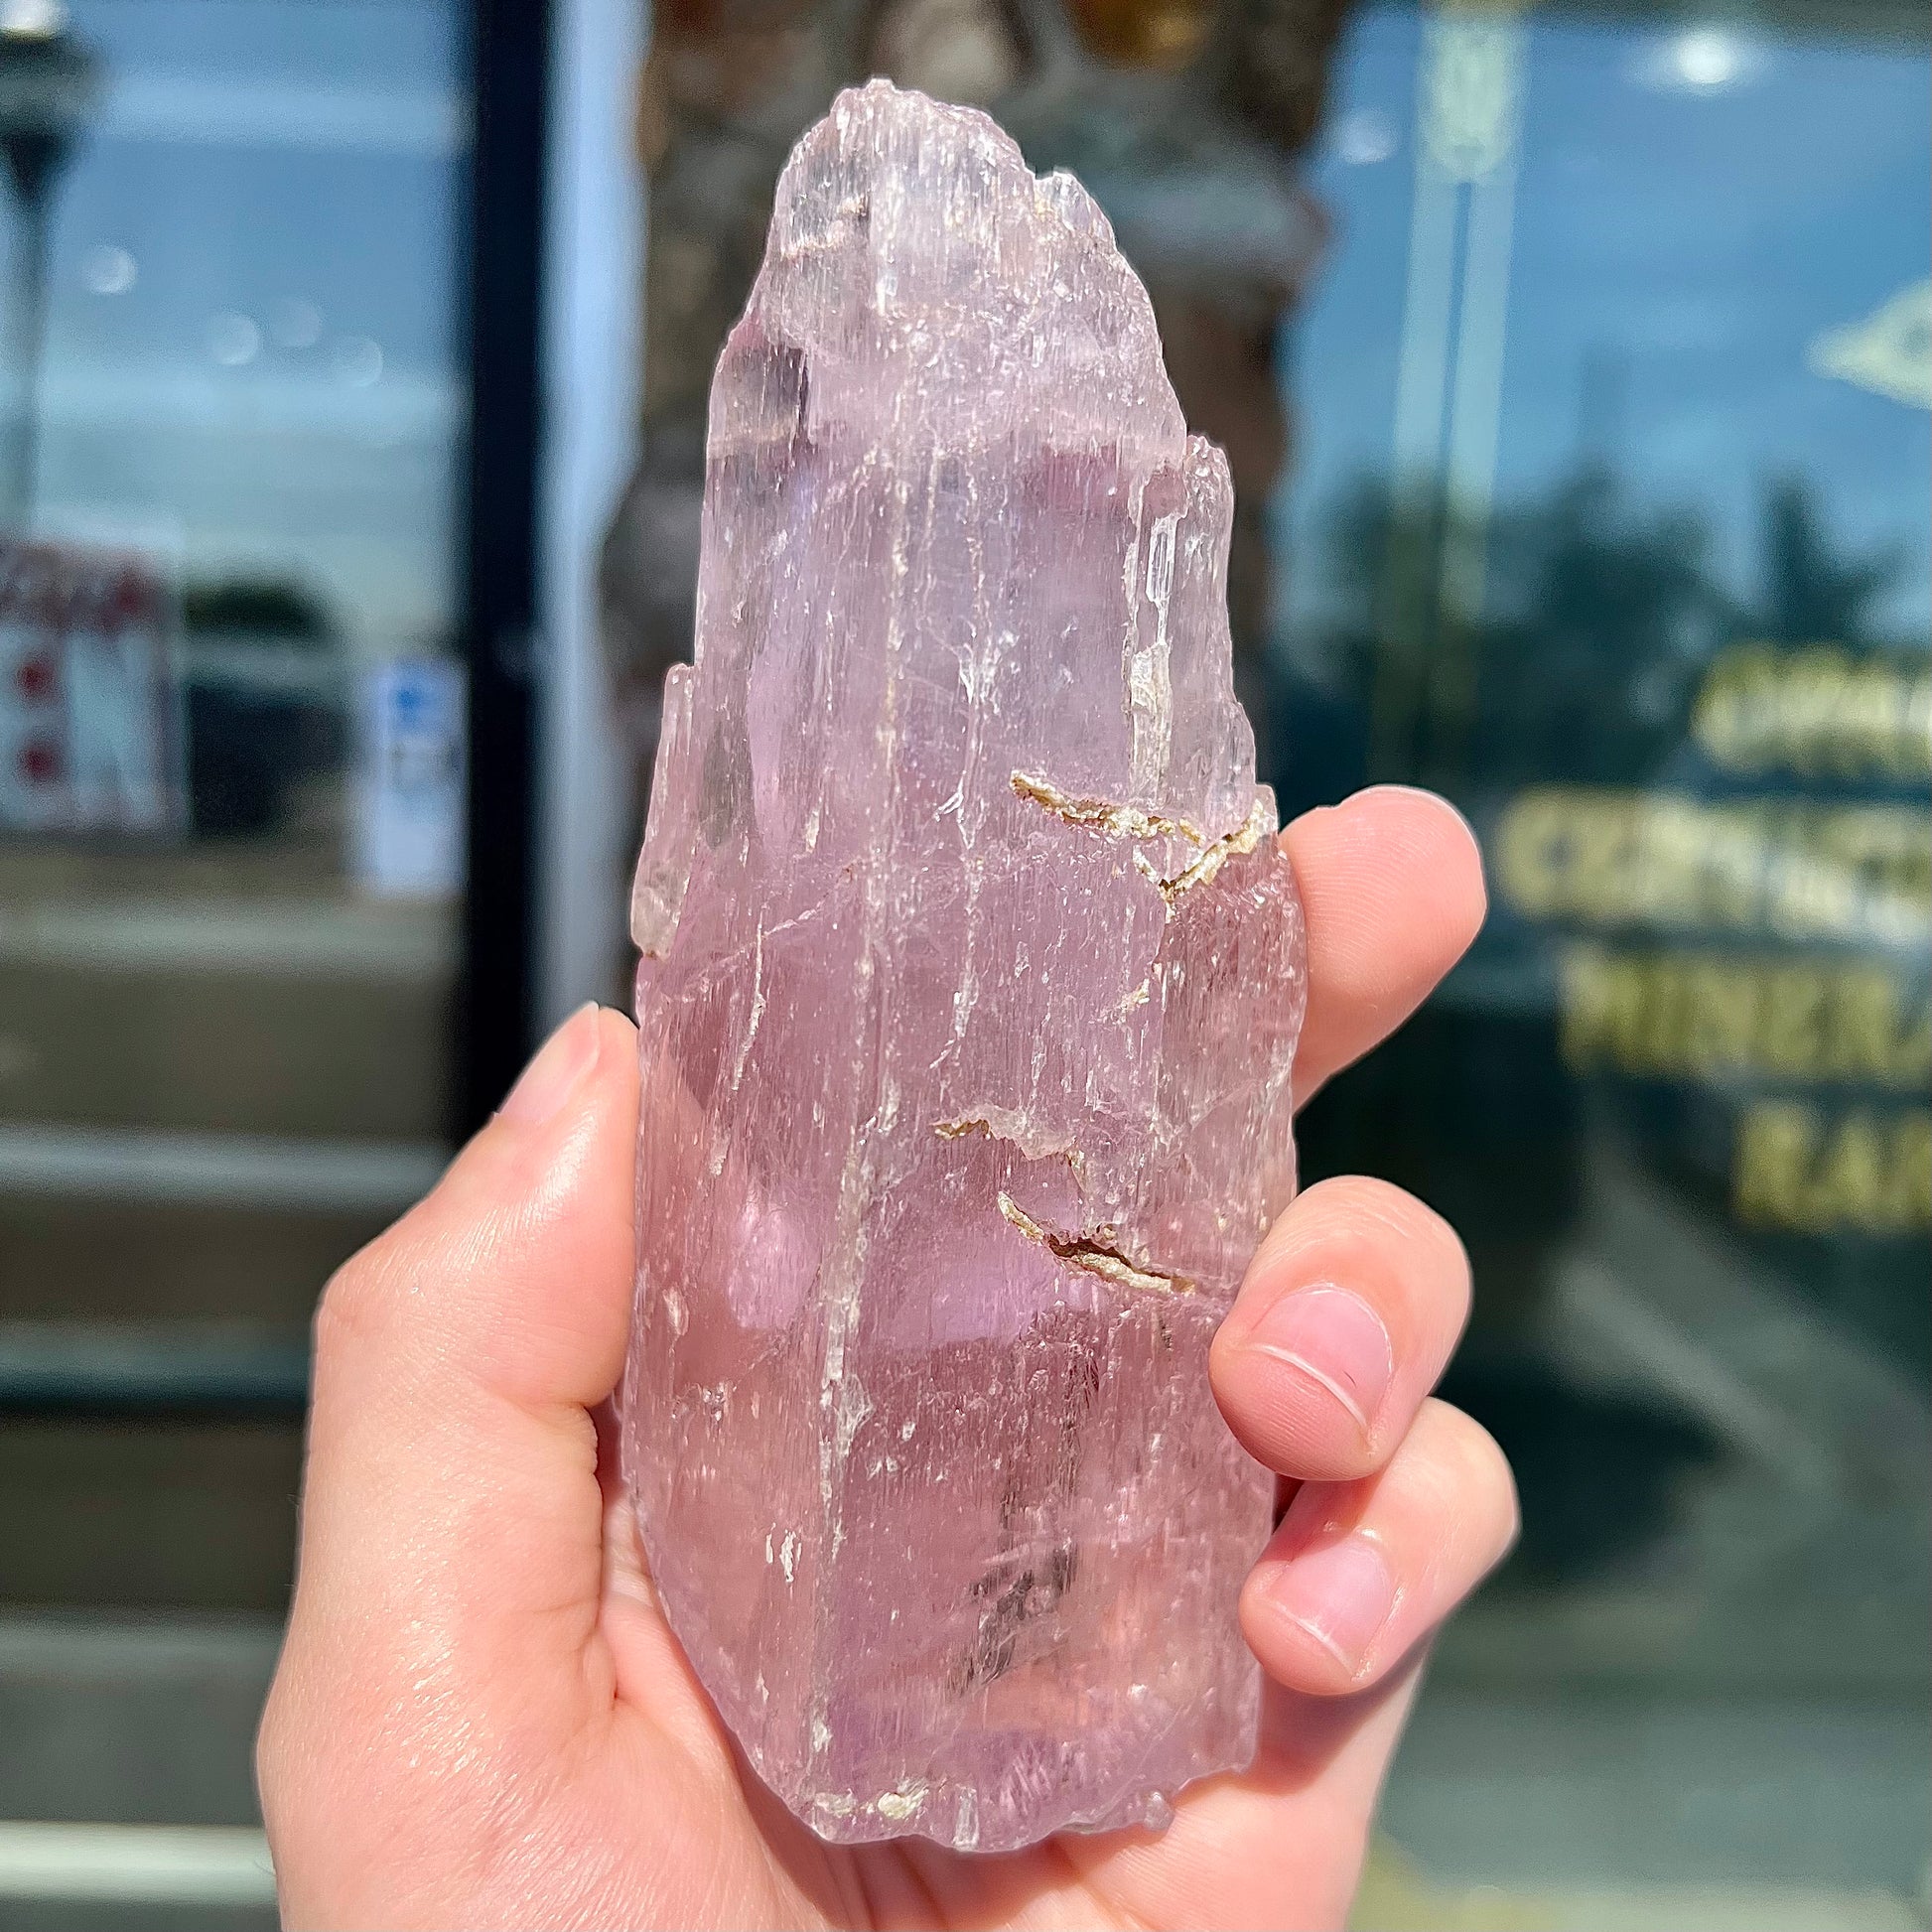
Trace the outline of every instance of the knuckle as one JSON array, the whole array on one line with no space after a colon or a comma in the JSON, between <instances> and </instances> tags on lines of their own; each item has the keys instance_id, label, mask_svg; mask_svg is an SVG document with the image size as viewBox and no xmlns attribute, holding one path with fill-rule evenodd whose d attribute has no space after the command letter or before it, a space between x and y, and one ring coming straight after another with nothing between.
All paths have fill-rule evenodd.
<instances>
[{"instance_id":1,"label":"knuckle","mask_svg":"<svg viewBox=\"0 0 1932 1932\"><path fill-rule=\"evenodd\" d=\"M253 1757L258 1794L265 1808L272 1810L281 1798L285 1770L291 1760L285 1743L286 1720L283 1714L285 1701L280 1694L279 1679L266 1700L254 1742Z\"/></svg>"},{"instance_id":2,"label":"knuckle","mask_svg":"<svg viewBox=\"0 0 1932 1932\"><path fill-rule=\"evenodd\" d=\"M365 1246L337 1270L327 1283L318 1302L314 1324L314 1353L319 1364L331 1362L376 1336L385 1319L394 1270L390 1247L391 1237L385 1235Z\"/></svg>"},{"instance_id":3,"label":"knuckle","mask_svg":"<svg viewBox=\"0 0 1932 1932\"><path fill-rule=\"evenodd\" d=\"M327 1283L319 1300L314 1319L314 1352L318 1362L328 1362L343 1353L364 1322L358 1257L337 1270Z\"/></svg>"},{"instance_id":4,"label":"knuckle","mask_svg":"<svg viewBox=\"0 0 1932 1932\"><path fill-rule=\"evenodd\" d=\"M318 1728L306 1721L301 1708L304 1701L293 1683L302 1670L299 1659L286 1655L279 1664L265 1702L255 1740L254 1763L257 1789L266 1823L272 1831L291 1817L300 1815L325 1768L338 1729L332 1725Z\"/></svg>"}]
</instances>

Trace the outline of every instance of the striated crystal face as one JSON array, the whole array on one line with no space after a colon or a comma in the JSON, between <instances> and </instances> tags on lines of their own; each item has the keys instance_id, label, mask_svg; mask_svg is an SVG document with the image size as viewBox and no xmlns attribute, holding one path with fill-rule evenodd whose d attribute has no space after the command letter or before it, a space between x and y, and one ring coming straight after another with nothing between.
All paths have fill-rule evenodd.
<instances>
[{"instance_id":1,"label":"striated crystal face","mask_svg":"<svg viewBox=\"0 0 1932 1932\"><path fill-rule=\"evenodd\" d=\"M755 1768L804 1821L837 1842L919 1834L962 1849L1010 1850L1058 1829L1160 1822L1179 1785L1252 1755L1260 1683L1236 1624L1237 1588L1269 1530L1273 1480L1235 1446L1209 1395L1206 1350L1258 1238L1294 1191L1289 1077L1306 995L1302 913L1233 685L1224 583L1232 493L1220 451L1184 432L1146 296L1088 195L1065 174L1036 179L989 119L876 82L842 96L785 169L761 273L713 383L695 665L673 671L633 906L642 1078L637 1311L623 1396L624 1463L665 1613Z\"/></svg>"}]
</instances>

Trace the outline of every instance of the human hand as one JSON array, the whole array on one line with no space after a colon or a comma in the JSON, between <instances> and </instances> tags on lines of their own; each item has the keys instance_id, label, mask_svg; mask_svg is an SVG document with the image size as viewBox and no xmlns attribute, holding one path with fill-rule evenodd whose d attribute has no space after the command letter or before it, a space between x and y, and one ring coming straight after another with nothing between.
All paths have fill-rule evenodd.
<instances>
[{"instance_id":1,"label":"human hand","mask_svg":"<svg viewBox=\"0 0 1932 1932\"><path fill-rule=\"evenodd\" d=\"M1376 1798L1433 1630L1507 1549L1516 1529L1513 1487L1500 1451L1474 1422L1430 1397L1466 1316L1467 1261L1448 1224L1400 1189L1360 1176L1318 1183L1293 1203L1264 1242L1212 1350L1213 1393L1238 1437L1294 1493L1241 1594L1242 1625L1269 1678L1262 1746L1252 1769L1189 1786L1168 1831L1061 1836L1017 1855L964 1857L919 1840L832 1849L808 1834L746 1770L659 1611L599 1424L621 1366L630 1310L637 1074L633 1029L617 1013L587 1009L562 1027L429 1197L340 1271L320 1307L298 1587L258 1749L261 1792L287 1924L323 1927L1280 1926L1336 1927L1346 1918ZM1399 1025L1467 945L1483 913L1480 859L1462 821L1426 794L1385 787L1300 819L1283 834L1307 903L1311 993L1295 1081L1301 1100Z\"/></svg>"}]
</instances>

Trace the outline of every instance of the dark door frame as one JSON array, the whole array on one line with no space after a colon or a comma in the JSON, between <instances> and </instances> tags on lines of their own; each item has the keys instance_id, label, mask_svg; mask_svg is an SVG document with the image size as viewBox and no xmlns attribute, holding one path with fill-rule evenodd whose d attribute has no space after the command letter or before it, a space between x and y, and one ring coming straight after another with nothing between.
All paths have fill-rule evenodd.
<instances>
[{"instance_id":1,"label":"dark door frame","mask_svg":"<svg viewBox=\"0 0 1932 1932\"><path fill-rule=\"evenodd\" d=\"M473 19L474 140L466 230L470 414L463 526L463 645L469 672L468 859L451 1128L458 1140L473 1132L495 1109L533 1044L539 460L541 440L541 309L552 16L551 0L478 0Z\"/></svg>"}]
</instances>

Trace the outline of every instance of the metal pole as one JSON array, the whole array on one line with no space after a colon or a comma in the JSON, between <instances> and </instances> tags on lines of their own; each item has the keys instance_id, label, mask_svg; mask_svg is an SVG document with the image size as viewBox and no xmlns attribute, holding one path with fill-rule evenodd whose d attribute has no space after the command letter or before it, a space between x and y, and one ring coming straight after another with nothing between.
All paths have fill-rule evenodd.
<instances>
[{"instance_id":1,"label":"metal pole","mask_svg":"<svg viewBox=\"0 0 1932 1932\"><path fill-rule=\"evenodd\" d=\"M44 191L20 196L21 247L14 280L13 342L17 380L16 405L9 428L8 498L14 524L23 531L31 525L37 498L42 375L47 321L49 266L51 240L50 198Z\"/></svg>"},{"instance_id":2,"label":"metal pole","mask_svg":"<svg viewBox=\"0 0 1932 1932\"><path fill-rule=\"evenodd\" d=\"M31 520L37 498L43 352L47 326L51 216L57 181L97 96L100 69L92 49L69 28L63 0L0 0L0 152L20 214L19 245L11 294L11 344L16 379L15 408L5 430L7 510L22 527Z\"/></svg>"}]
</instances>

